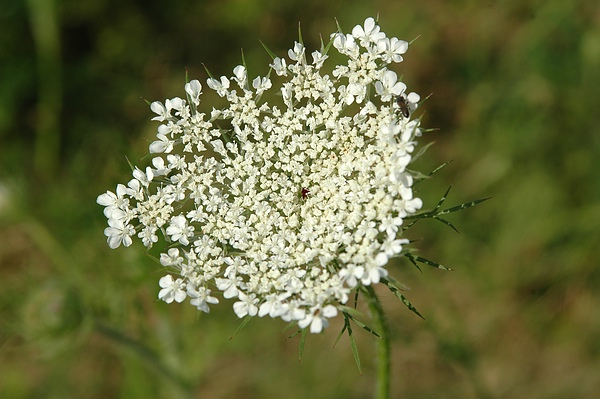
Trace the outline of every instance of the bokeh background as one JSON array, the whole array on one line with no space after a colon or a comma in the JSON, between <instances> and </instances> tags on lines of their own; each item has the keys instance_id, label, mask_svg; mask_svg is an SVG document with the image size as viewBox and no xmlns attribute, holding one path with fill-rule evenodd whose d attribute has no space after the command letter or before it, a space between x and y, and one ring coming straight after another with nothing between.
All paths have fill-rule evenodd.
<instances>
[{"instance_id":1,"label":"bokeh background","mask_svg":"<svg viewBox=\"0 0 600 399\"><path fill-rule=\"evenodd\" d=\"M0 398L369 398L375 383L373 336L355 328L364 374L358 372L346 337L333 347L340 324L335 322L323 335L308 337L302 361L298 360L298 338L279 321L257 318L236 334L239 324L228 302L199 317L191 305L167 305L156 300L161 266L144 254L140 243L129 249L109 250L102 232L106 222L95 196L129 178L127 158L135 162L144 156L156 129L145 101L182 96L186 73L205 82L204 64L216 75L228 74L240 61L242 47L252 75L265 74L270 60L258 39L282 56L293 45L300 22L307 47L317 49L320 37L336 30L335 17L345 31L378 13L381 27L388 35L415 41L397 70L411 89L423 95L433 94L424 105L423 125L437 129L421 140L437 142L418 166L425 172L446 161L454 161L418 189L430 208L451 184L448 206L488 196L494 199L450 217L460 234L435 221L420 223L410 233L422 255L455 269L449 273L426 267L420 272L405 261L392 265L392 274L412 289L405 294L426 318L419 319L383 290L379 291L393 328L393 398L598 398L600 388L600 4L595 0L322 1L308 0L134 1L100 0L2 0L0 14Z\"/></svg>"}]
</instances>

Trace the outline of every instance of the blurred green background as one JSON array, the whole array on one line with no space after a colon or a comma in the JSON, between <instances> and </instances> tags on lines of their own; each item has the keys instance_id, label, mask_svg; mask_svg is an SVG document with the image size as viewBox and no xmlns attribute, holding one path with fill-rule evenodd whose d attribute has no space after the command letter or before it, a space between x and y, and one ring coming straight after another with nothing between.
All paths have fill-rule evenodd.
<instances>
[{"instance_id":1,"label":"blurred green background","mask_svg":"<svg viewBox=\"0 0 600 399\"><path fill-rule=\"evenodd\" d=\"M300 21L306 46L317 49L320 37L336 30L335 17L345 31L378 13L383 32L409 41L418 37L397 69L411 89L423 95L434 94L424 105L424 126L439 128L421 140L437 142L418 166L425 172L448 160L455 161L418 188L430 208L452 183L448 206L491 195L494 199L450 218L461 234L435 222L419 223L410 233L422 255L456 269L449 273L427 268L421 273L404 261L392 266L392 274L412 288L406 295L425 317L424 322L379 289L393 329L393 398L597 398L600 391L600 86L600 5L597 0L413 1L313 1L225 0L221 1L3 0L0 12L0 398L369 398L375 382L373 336L356 330L364 373L358 374L346 337L332 349L340 324L336 322L322 335L308 337L303 359L298 363L298 339L279 320L253 320L233 338L238 323L228 301L199 318L191 305L167 305L156 300L161 266L145 255L139 243L131 249L109 250L102 232L106 222L95 196L129 178L126 157L135 162L144 155L157 127L143 99L158 100L183 95L186 67L191 78L206 79L203 63L216 75L231 74L243 48L252 76L266 73L269 60L258 39L282 56L294 43Z\"/></svg>"}]
</instances>

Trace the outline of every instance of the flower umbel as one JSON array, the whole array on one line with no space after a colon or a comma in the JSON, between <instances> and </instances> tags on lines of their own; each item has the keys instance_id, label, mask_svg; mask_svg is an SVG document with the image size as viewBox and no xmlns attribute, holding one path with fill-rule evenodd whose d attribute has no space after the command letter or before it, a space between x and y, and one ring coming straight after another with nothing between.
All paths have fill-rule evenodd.
<instances>
[{"instance_id":1,"label":"flower umbel","mask_svg":"<svg viewBox=\"0 0 600 399\"><path fill-rule=\"evenodd\" d=\"M275 58L270 65L282 83L272 82L269 76L249 78L245 66L236 66L231 77L209 78L206 85L227 100L228 106L203 113L201 83L195 79L185 85L186 99L176 98L150 104L160 125L155 140L150 146L154 161L144 170L135 168L132 180L98 197L98 203L104 206L109 226L105 231L110 247L129 246L136 235L148 249L162 236L171 245L167 252L160 255L161 263L176 276L161 277L159 298L169 303L190 297L192 305L208 314L210 305L220 302L211 295L234 298L233 309L238 317L267 315L294 322L316 334L323 330L356 288L376 284L388 275L386 266L390 258L400 255L408 241L402 237L403 219L418 212L423 203L412 195L413 177L407 168L420 133L419 121L400 111L396 98L404 95L413 111L419 95L405 94L406 86L387 65L402 61L409 43L386 36L371 17L361 26L354 27L352 34L332 33L332 47L348 60L325 71L329 61L325 49L308 54L302 43L296 42L286 58ZM275 90L283 101L276 105L260 99Z\"/></svg>"}]
</instances>

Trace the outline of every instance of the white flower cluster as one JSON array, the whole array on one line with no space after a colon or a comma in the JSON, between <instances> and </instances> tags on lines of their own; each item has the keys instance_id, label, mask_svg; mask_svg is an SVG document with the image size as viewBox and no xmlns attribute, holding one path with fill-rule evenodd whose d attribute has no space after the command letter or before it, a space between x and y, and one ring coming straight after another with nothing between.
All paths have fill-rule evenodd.
<instances>
[{"instance_id":1,"label":"white flower cluster","mask_svg":"<svg viewBox=\"0 0 600 399\"><path fill-rule=\"evenodd\" d=\"M386 65L402 61L409 43L385 35L371 17L361 26L354 27L352 34L332 33L332 45L348 62L331 69L331 76L321 70L328 56L323 49L312 53L312 63L307 62L304 45L296 42L286 58L275 58L270 66L284 82L278 90L283 104L275 105L260 101L261 95L273 86L269 77L256 77L250 84L245 66L236 66L232 77L208 78L208 87L227 100L227 108L212 110L209 115L198 110L203 87L196 79L185 85L187 99L175 98L150 104L159 122L157 140L150 144L149 152L156 155L146 170L135 169L131 181L99 196L97 202L104 206L109 227L104 230L110 247L130 246L135 235L149 248L163 236L170 245L166 253L160 254L160 262L179 277L161 277L159 298L169 303L190 297L192 305L208 314L210 304L218 303L216 291L225 298L235 298L233 309L239 318L251 315L278 317L317 334L328 325L327 319L337 315L339 305L346 303L352 289L377 283L388 273L385 267L389 259L399 254L408 240L401 238L403 218L416 212L423 203L412 195L413 176L406 169L415 146L415 137L421 135L418 120L413 120L402 106L415 110L419 97L416 93L405 94L406 86Z\"/></svg>"}]
</instances>

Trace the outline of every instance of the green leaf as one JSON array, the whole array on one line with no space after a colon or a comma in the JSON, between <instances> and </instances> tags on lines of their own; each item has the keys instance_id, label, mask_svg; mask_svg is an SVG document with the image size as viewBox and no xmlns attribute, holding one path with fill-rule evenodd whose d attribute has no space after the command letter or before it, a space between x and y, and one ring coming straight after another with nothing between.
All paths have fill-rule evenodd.
<instances>
[{"instance_id":1,"label":"green leaf","mask_svg":"<svg viewBox=\"0 0 600 399\"><path fill-rule=\"evenodd\" d=\"M126 160L129 166L132 171L135 170L135 166L130 160L127 156L126 159Z\"/></svg>"},{"instance_id":2,"label":"green leaf","mask_svg":"<svg viewBox=\"0 0 600 399\"><path fill-rule=\"evenodd\" d=\"M242 328L246 326L252 317L253 316L247 315L242 321L238 327L235 331L232 337L230 337L230 340L232 340L238 333Z\"/></svg>"},{"instance_id":3,"label":"green leaf","mask_svg":"<svg viewBox=\"0 0 600 399\"><path fill-rule=\"evenodd\" d=\"M414 157L413 155L411 162L413 162L426 152L427 152L427 149L432 146L435 142L436 141L431 141L433 142L428 143L421 147L421 148Z\"/></svg>"},{"instance_id":4,"label":"green leaf","mask_svg":"<svg viewBox=\"0 0 600 399\"><path fill-rule=\"evenodd\" d=\"M439 201L438 203L432 211L418 213L413 215L408 216L404 219L408 220L415 219L432 218L437 220L453 229L457 232L459 231L448 221L439 216L445 215L462 210L466 209L481 203L492 198L489 197L465 203L447 209L439 210L446 199L452 187L450 186ZM410 225L402 229L406 230Z\"/></svg>"},{"instance_id":5,"label":"green leaf","mask_svg":"<svg viewBox=\"0 0 600 399\"><path fill-rule=\"evenodd\" d=\"M358 370L361 375L363 374L362 371L358 350L354 337L350 324L348 322L347 328L351 347L354 359L357 366Z\"/></svg>"},{"instance_id":6,"label":"green leaf","mask_svg":"<svg viewBox=\"0 0 600 399\"><path fill-rule=\"evenodd\" d=\"M406 225L404 225L402 226L402 230L405 231L407 230L415 224L417 223L418 219L414 219L413 221Z\"/></svg>"},{"instance_id":7,"label":"green leaf","mask_svg":"<svg viewBox=\"0 0 600 399\"><path fill-rule=\"evenodd\" d=\"M409 42L409 46L415 41L418 39L419 39L420 35L419 35L413 39ZM428 98L432 95L431 94L426 97Z\"/></svg>"},{"instance_id":8,"label":"green leaf","mask_svg":"<svg viewBox=\"0 0 600 399\"><path fill-rule=\"evenodd\" d=\"M323 46L323 40L321 35L321 53L325 55L327 54L333 43L333 38L331 38L327 44L328 45Z\"/></svg>"},{"instance_id":9,"label":"green leaf","mask_svg":"<svg viewBox=\"0 0 600 399\"><path fill-rule=\"evenodd\" d=\"M400 294L400 289L394 285L389 281L385 279L382 279L383 284L387 286L394 295L410 310L418 316L423 319L425 319L412 304L401 292Z\"/></svg>"},{"instance_id":10,"label":"green leaf","mask_svg":"<svg viewBox=\"0 0 600 399\"><path fill-rule=\"evenodd\" d=\"M204 68L206 72L210 78L214 79L214 77L207 67L203 62L202 65Z\"/></svg>"},{"instance_id":11,"label":"green leaf","mask_svg":"<svg viewBox=\"0 0 600 399\"><path fill-rule=\"evenodd\" d=\"M290 339L294 337L302 332L302 330L298 329L292 335L288 336L288 339ZM297 323L293 323L291 322L283 329L285 330L294 326L297 327Z\"/></svg>"},{"instance_id":12,"label":"green leaf","mask_svg":"<svg viewBox=\"0 0 600 399\"><path fill-rule=\"evenodd\" d=\"M433 267L443 270L450 271L452 271L452 269L445 267L438 263L422 257L418 256L416 256L410 253L406 253L405 256L414 263L415 262L419 262L427 265Z\"/></svg>"},{"instance_id":13,"label":"green leaf","mask_svg":"<svg viewBox=\"0 0 600 399\"><path fill-rule=\"evenodd\" d=\"M425 318L419 313L419 312L405 296L398 291L393 292L402 302L406 307L418 316L423 319Z\"/></svg>"},{"instance_id":14,"label":"green leaf","mask_svg":"<svg viewBox=\"0 0 600 399\"><path fill-rule=\"evenodd\" d=\"M249 81L249 73L243 49L241 49L241 52L242 64L244 67L246 71L246 77L247 75L246 81L245 88L248 89Z\"/></svg>"},{"instance_id":15,"label":"green leaf","mask_svg":"<svg viewBox=\"0 0 600 399\"><path fill-rule=\"evenodd\" d=\"M345 319L343 328L341 330L336 338L335 343L334 341L333 347L335 347L339 341L344 332L347 328L349 324L348 320L348 316L347 313L343 312L344 318Z\"/></svg>"},{"instance_id":16,"label":"green leaf","mask_svg":"<svg viewBox=\"0 0 600 399\"><path fill-rule=\"evenodd\" d=\"M353 317L359 316L363 316L363 313L359 311L355 308L339 304L341 305L337 305L338 309L342 311L342 312L352 316Z\"/></svg>"},{"instance_id":17,"label":"green leaf","mask_svg":"<svg viewBox=\"0 0 600 399\"><path fill-rule=\"evenodd\" d=\"M319 34L320 46L320 50L319 50L323 55L323 52L325 48L325 46L323 40L322 34Z\"/></svg>"},{"instance_id":18,"label":"green leaf","mask_svg":"<svg viewBox=\"0 0 600 399\"><path fill-rule=\"evenodd\" d=\"M438 216L447 214L462 210L471 207L488 200L492 198L493 197L489 197L477 200L466 203L440 211L434 216Z\"/></svg>"},{"instance_id":19,"label":"green leaf","mask_svg":"<svg viewBox=\"0 0 600 399\"><path fill-rule=\"evenodd\" d=\"M307 330L306 328L302 330L299 347L299 362L300 362L304 351L306 338L307 334Z\"/></svg>"},{"instance_id":20,"label":"green leaf","mask_svg":"<svg viewBox=\"0 0 600 399\"><path fill-rule=\"evenodd\" d=\"M403 255L410 260L410 262L421 272L422 272L422 270L416 262L413 255L409 253L407 253Z\"/></svg>"},{"instance_id":21,"label":"green leaf","mask_svg":"<svg viewBox=\"0 0 600 399\"><path fill-rule=\"evenodd\" d=\"M433 175L446 166L452 162L454 161L447 161L436 168L428 174L429 177Z\"/></svg>"},{"instance_id":22,"label":"green leaf","mask_svg":"<svg viewBox=\"0 0 600 399\"><path fill-rule=\"evenodd\" d=\"M363 323L352 316L350 315L347 316L353 321L353 322L366 331L370 333L378 338L381 338L381 336L376 332L372 329Z\"/></svg>"},{"instance_id":23,"label":"green leaf","mask_svg":"<svg viewBox=\"0 0 600 399\"><path fill-rule=\"evenodd\" d=\"M277 57L277 56L273 51L268 48L266 44L259 39L259 41L263 47L272 59L278 58Z\"/></svg>"},{"instance_id":24,"label":"green leaf","mask_svg":"<svg viewBox=\"0 0 600 399\"><path fill-rule=\"evenodd\" d=\"M457 229L453 224L446 220L437 216L434 216L433 219L437 220L453 229L454 230L458 233L460 232Z\"/></svg>"},{"instance_id":25,"label":"green leaf","mask_svg":"<svg viewBox=\"0 0 600 399\"><path fill-rule=\"evenodd\" d=\"M414 184L413 185L419 182L429 178L429 175L416 170L413 170L409 168L406 168L406 172L407 171L413 176L414 182Z\"/></svg>"},{"instance_id":26,"label":"green leaf","mask_svg":"<svg viewBox=\"0 0 600 399\"><path fill-rule=\"evenodd\" d=\"M336 19L338 18L334 18L336 23L337 28L337 32L339 33L343 33L343 32L338 20Z\"/></svg>"},{"instance_id":27,"label":"green leaf","mask_svg":"<svg viewBox=\"0 0 600 399\"><path fill-rule=\"evenodd\" d=\"M406 285L400 282L391 276L389 274L385 279L392 284L398 289L402 291L405 291L410 290L410 287L406 286Z\"/></svg>"},{"instance_id":28,"label":"green leaf","mask_svg":"<svg viewBox=\"0 0 600 399\"><path fill-rule=\"evenodd\" d=\"M151 259L156 263L169 272L171 272L171 270L166 267L164 267L160 261L161 260L157 257L148 252L150 250L146 250L145 255Z\"/></svg>"},{"instance_id":29,"label":"green leaf","mask_svg":"<svg viewBox=\"0 0 600 399\"><path fill-rule=\"evenodd\" d=\"M298 24L298 33L299 43L303 45L304 46L303 38L302 35L300 21Z\"/></svg>"},{"instance_id":30,"label":"green leaf","mask_svg":"<svg viewBox=\"0 0 600 399\"><path fill-rule=\"evenodd\" d=\"M449 186L449 187L441 198L436 206L432 212L429 213L435 214L437 211L441 206L446 199L452 187L453 186Z\"/></svg>"}]
</instances>

